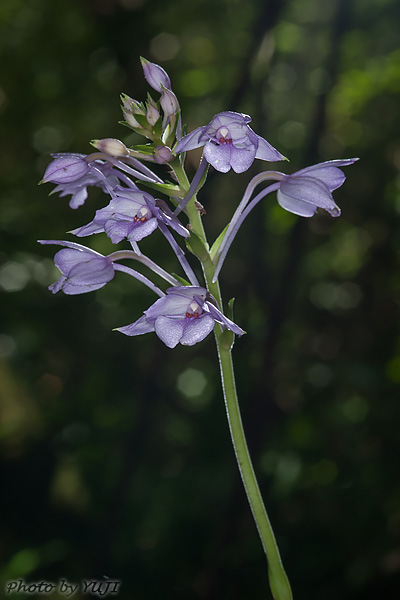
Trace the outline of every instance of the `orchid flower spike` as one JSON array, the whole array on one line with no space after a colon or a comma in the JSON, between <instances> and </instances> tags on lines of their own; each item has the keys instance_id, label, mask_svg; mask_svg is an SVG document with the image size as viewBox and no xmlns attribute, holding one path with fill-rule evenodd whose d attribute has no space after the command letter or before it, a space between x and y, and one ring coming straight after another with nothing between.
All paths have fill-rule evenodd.
<instances>
[{"instance_id":1,"label":"orchid flower spike","mask_svg":"<svg viewBox=\"0 0 400 600\"><path fill-rule=\"evenodd\" d=\"M182 138L174 148L176 154L204 146L204 157L216 170L225 173L232 169L237 173L242 173L248 169L256 158L268 161L276 161L285 160L284 156L264 139L255 133L248 124L251 120L250 116L230 111L216 114L209 124L198 128Z\"/></svg>"},{"instance_id":2,"label":"orchid flower spike","mask_svg":"<svg viewBox=\"0 0 400 600\"><path fill-rule=\"evenodd\" d=\"M225 316L217 307L215 301L205 288L194 286L184 286L180 287L172 287L166 290L167 295L159 299L134 323L116 329L127 336L136 336L154 331L167 347L173 348L179 343L183 345L191 346L203 340L213 329L216 322L223 328L227 328L240 336L245 333L241 328Z\"/></svg>"}]
</instances>

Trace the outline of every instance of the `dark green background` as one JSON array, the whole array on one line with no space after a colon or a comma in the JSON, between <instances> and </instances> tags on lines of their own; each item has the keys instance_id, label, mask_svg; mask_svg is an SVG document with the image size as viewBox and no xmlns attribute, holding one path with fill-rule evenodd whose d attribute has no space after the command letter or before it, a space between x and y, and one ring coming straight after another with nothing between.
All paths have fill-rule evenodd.
<instances>
[{"instance_id":1,"label":"dark green background","mask_svg":"<svg viewBox=\"0 0 400 600\"><path fill-rule=\"evenodd\" d=\"M203 0L189 1L131 0L2 0L0 7L1 229L0 274L1 307L0 362L1 435L1 597L5 597L5 582L14 579L78 582L92 577L122 580L120 600L255 600L269 598L265 559L240 482L228 432L212 336L195 347L169 350L153 335L130 339L111 330L136 320L154 300L151 292L120 274L103 290L79 297L53 296L45 289L57 276L52 264L53 248L38 245L35 240L65 238L66 232L87 222L106 199L95 189L85 207L71 212L67 199L48 195L52 186L38 186L52 151L90 152L89 140L109 136L133 140L120 124L119 93L143 100L147 91L138 56L160 63L169 73L190 131L224 109L252 114L253 128L292 160L281 168L289 172L323 160L360 156L360 162L346 169L347 181L334 195L343 212L339 220L322 213L309 221L284 212L270 196L249 218L232 247L220 279L225 300L235 295L235 320L249 333L235 344L234 356L243 418L260 483L297 600L398 600L400 593L399 393L400 371L399 317L400 7L398 0ZM200 199L208 212L203 221L212 240L233 212L250 177L267 166L259 160L245 175L211 173ZM164 243L156 234L141 244L144 251L172 271L178 268ZM103 236L97 236L93 247L106 249Z\"/></svg>"}]
</instances>

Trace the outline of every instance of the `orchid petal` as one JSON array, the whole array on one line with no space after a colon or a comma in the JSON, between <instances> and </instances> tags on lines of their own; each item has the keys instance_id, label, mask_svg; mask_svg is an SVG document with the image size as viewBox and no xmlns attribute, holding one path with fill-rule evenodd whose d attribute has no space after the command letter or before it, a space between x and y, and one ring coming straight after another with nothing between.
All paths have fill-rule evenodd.
<instances>
[{"instance_id":1,"label":"orchid petal","mask_svg":"<svg viewBox=\"0 0 400 600\"><path fill-rule=\"evenodd\" d=\"M233 169L236 173L240 173L244 172L249 169L253 162L256 155L256 148L253 146L249 146L245 148L237 148L234 146L232 146L230 163Z\"/></svg>"},{"instance_id":2,"label":"orchid petal","mask_svg":"<svg viewBox=\"0 0 400 600\"><path fill-rule=\"evenodd\" d=\"M205 339L214 328L215 322L211 315L203 314L198 317L198 318L190 320L191 319L187 319L183 329L183 333L179 342L183 345L191 346Z\"/></svg>"},{"instance_id":3,"label":"orchid petal","mask_svg":"<svg viewBox=\"0 0 400 600\"><path fill-rule=\"evenodd\" d=\"M154 325L157 336L164 342L166 346L170 348L174 348L179 342L182 336L183 330L183 324L182 320L176 320L166 316L159 316L156 320Z\"/></svg>"},{"instance_id":4,"label":"orchid petal","mask_svg":"<svg viewBox=\"0 0 400 600\"><path fill-rule=\"evenodd\" d=\"M132 240L137 242L148 236L157 229L158 224L156 218L151 218L142 223L140 222L130 225L131 231L127 237L130 242Z\"/></svg>"},{"instance_id":5,"label":"orchid petal","mask_svg":"<svg viewBox=\"0 0 400 600\"><path fill-rule=\"evenodd\" d=\"M257 135L258 142L257 151L254 158L256 158L272 162L277 161L285 160L285 157L262 137Z\"/></svg>"},{"instance_id":6,"label":"orchid petal","mask_svg":"<svg viewBox=\"0 0 400 600\"><path fill-rule=\"evenodd\" d=\"M204 149L204 157L214 168L220 172L225 173L229 171L231 167L231 146L226 144L217 145L212 142L207 142Z\"/></svg>"},{"instance_id":7,"label":"orchid petal","mask_svg":"<svg viewBox=\"0 0 400 600\"><path fill-rule=\"evenodd\" d=\"M179 153L184 152L198 148L204 145L206 140L202 140L201 138L207 127L203 126L199 127L190 133L186 135L178 142L173 150L175 153Z\"/></svg>"},{"instance_id":8,"label":"orchid petal","mask_svg":"<svg viewBox=\"0 0 400 600\"><path fill-rule=\"evenodd\" d=\"M154 331L154 325L147 321L145 315L144 315L133 323L122 327L114 329L128 336L134 336L146 334Z\"/></svg>"},{"instance_id":9,"label":"orchid petal","mask_svg":"<svg viewBox=\"0 0 400 600\"><path fill-rule=\"evenodd\" d=\"M343 184L346 178L343 172L338 167L348 166L359 160L356 158L351 159L339 159L328 161L311 166L298 171L295 175L298 176L308 175L318 179L326 184L330 190L332 192Z\"/></svg>"},{"instance_id":10,"label":"orchid petal","mask_svg":"<svg viewBox=\"0 0 400 600\"><path fill-rule=\"evenodd\" d=\"M297 174L288 177L281 182L280 191L284 196L303 202L308 203L313 206L322 208L326 210L333 216L340 216L340 210L334 201L331 192L326 184L313 177L303 175L299 177Z\"/></svg>"},{"instance_id":11,"label":"orchid petal","mask_svg":"<svg viewBox=\"0 0 400 600\"><path fill-rule=\"evenodd\" d=\"M245 331L228 318L215 306L211 302L207 301L205 304L204 309L207 309L210 313L214 320L226 328L228 328L239 336L245 334Z\"/></svg>"},{"instance_id":12,"label":"orchid petal","mask_svg":"<svg viewBox=\"0 0 400 600\"><path fill-rule=\"evenodd\" d=\"M50 163L46 169L42 182L48 182L60 184L62 185L74 182L83 177L88 172L89 168L85 155L63 155L65 156L58 157Z\"/></svg>"},{"instance_id":13,"label":"orchid petal","mask_svg":"<svg viewBox=\"0 0 400 600\"><path fill-rule=\"evenodd\" d=\"M305 202L286 195L279 190L278 189L277 196L277 200L281 207L290 212L299 216L307 217L311 217L316 213L317 207Z\"/></svg>"}]
</instances>

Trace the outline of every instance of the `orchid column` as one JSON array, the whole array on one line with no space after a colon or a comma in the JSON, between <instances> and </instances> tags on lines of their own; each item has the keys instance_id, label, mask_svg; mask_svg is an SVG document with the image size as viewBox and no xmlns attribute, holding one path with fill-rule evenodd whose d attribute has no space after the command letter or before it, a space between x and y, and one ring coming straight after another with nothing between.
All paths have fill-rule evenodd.
<instances>
[{"instance_id":1,"label":"orchid column","mask_svg":"<svg viewBox=\"0 0 400 600\"><path fill-rule=\"evenodd\" d=\"M210 247L203 224L204 209L195 196L205 183L209 167L224 174L231 170L237 173L244 173L257 158L268 162L285 160L284 156L250 128L251 117L229 111L216 114L207 125L198 128L183 137L180 106L167 73L159 66L141 59L146 81L161 96L155 101L150 95L144 104L125 95L121 97L125 125L148 140L147 144L130 147L113 138L92 141L97 151L88 155L73 153L54 154L42 181L57 184L53 191L63 196L71 196L70 205L75 210L85 202L90 187L98 186L108 198L108 204L95 213L93 220L69 233L79 238L105 234L118 248L107 257L75 241L61 240L40 240L41 244L54 244L62 246L55 256L55 263L62 275L49 288L53 293L80 294L100 289L112 281L118 271L135 278L154 292L157 300L133 322L115 329L130 337L153 332L171 350L179 344L190 346L202 342L213 330L216 343L226 410L233 444L242 480L267 558L271 591L275 600L291 600L292 594L260 492L248 450L240 414L231 355L235 337L246 332L233 321L233 300L228 302L226 315L217 277L236 234L248 214L264 198L276 191L279 204L285 209L300 216L311 217L320 207L334 216L341 214L331 195L346 179L340 168L352 163L357 159L345 159L321 163L289 175L276 171L265 171L251 180L230 222ZM181 268L181 276L168 273L160 264L141 252L140 244L148 235L164 235ZM199 147L204 149L197 171L190 182L185 170L185 153ZM173 180L161 176L154 171L164 165ZM147 269L148 276L132 267L132 261ZM190 261L195 258L201 268L196 272ZM258 185L264 186L252 197Z\"/></svg>"}]
</instances>

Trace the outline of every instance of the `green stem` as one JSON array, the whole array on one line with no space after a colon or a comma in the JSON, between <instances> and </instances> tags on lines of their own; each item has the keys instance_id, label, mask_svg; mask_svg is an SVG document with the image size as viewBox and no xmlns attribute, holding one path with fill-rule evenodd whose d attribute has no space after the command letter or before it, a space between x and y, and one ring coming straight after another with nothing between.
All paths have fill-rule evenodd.
<instances>
[{"instance_id":1,"label":"green stem","mask_svg":"<svg viewBox=\"0 0 400 600\"><path fill-rule=\"evenodd\" d=\"M218 281L213 283L212 281L215 269L215 266L209 254L209 249L201 217L195 203L197 198L195 194L187 205L186 212L189 218L192 230L204 244L204 255L200 259L205 279L206 279L208 289L220 305L221 310L223 310L222 301ZM181 167L178 159L171 165L173 168L179 183L185 193L186 193L190 186L185 170Z\"/></svg>"},{"instance_id":2,"label":"green stem","mask_svg":"<svg viewBox=\"0 0 400 600\"><path fill-rule=\"evenodd\" d=\"M270 586L274 600L292 600L292 594L289 581L283 566L275 538L262 498L248 449L242 423L236 390L231 353L230 348L225 348L217 337L217 344L225 402L230 431L240 473L256 525L267 557Z\"/></svg>"},{"instance_id":3,"label":"green stem","mask_svg":"<svg viewBox=\"0 0 400 600\"><path fill-rule=\"evenodd\" d=\"M292 594L289 582L282 563L278 547L275 538L262 498L251 460L242 423L236 390L235 380L231 352L231 348L233 344L233 335L226 337L221 329L217 324L214 330L218 352L222 384L228 421L233 445L243 483L268 562L268 569L270 585L274 600L292 600ZM186 210L193 231L204 243L204 251L199 258L201 262L208 289L213 295L223 311L222 300L219 287L218 279L213 283L215 267L210 255L201 217L195 204L196 197L194 196L187 205ZM189 189L189 184L186 174L178 160L172 165L180 185L185 192Z\"/></svg>"}]
</instances>

